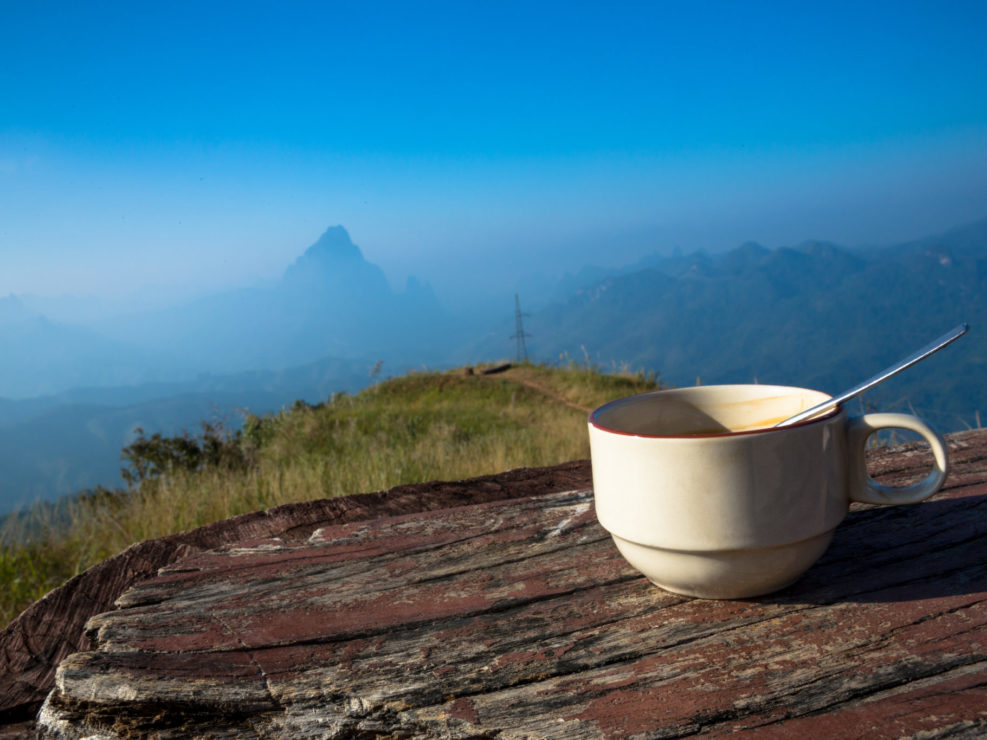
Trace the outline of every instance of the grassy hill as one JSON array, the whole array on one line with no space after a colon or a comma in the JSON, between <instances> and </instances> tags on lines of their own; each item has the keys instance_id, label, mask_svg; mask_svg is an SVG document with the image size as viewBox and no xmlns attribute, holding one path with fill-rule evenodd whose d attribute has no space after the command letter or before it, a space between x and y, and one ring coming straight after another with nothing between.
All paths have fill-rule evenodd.
<instances>
[{"instance_id":1,"label":"grassy hill","mask_svg":"<svg viewBox=\"0 0 987 740\"><path fill-rule=\"evenodd\" d=\"M589 456L586 412L608 400L657 388L655 378L627 373L605 374L583 367L553 368L525 364L491 376L463 371L414 373L380 383L356 395L338 394L315 406L299 402L277 414L249 418L241 431L229 436L207 429L199 436L145 438L123 451L129 466L130 485L126 490L102 491L65 499L56 507L44 506L7 518L0 529L0 625L5 625L24 607L67 579L136 542L186 530L242 513L298 501L387 489L397 485L439 479L454 480L526 466L541 466Z\"/></svg>"}]
</instances>

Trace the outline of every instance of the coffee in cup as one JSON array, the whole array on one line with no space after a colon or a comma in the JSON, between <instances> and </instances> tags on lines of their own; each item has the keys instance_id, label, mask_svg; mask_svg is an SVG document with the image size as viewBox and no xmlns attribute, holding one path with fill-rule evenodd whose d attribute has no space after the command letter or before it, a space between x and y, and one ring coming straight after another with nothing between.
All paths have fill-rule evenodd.
<instances>
[{"instance_id":1,"label":"coffee in cup","mask_svg":"<svg viewBox=\"0 0 987 740\"><path fill-rule=\"evenodd\" d=\"M850 417L841 406L825 415L785 427L772 426L829 398L826 394L808 389L754 384L692 387L653 392L613 401L591 412L589 426L596 514L626 560L657 585L669 591L704 598L747 598L778 590L797 580L826 550L851 501L887 504L914 503L938 491L947 474L947 457L942 439L916 416L881 413ZM877 484L865 470L865 445L872 432L886 428L911 429L929 442L936 462L926 479L900 488Z\"/></svg>"}]
</instances>

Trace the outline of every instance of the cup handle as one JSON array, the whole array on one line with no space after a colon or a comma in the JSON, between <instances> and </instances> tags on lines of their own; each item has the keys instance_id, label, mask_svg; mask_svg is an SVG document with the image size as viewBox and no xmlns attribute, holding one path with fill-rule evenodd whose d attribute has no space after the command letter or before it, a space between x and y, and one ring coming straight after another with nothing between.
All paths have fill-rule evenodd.
<instances>
[{"instance_id":1,"label":"cup handle","mask_svg":"<svg viewBox=\"0 0 987 740\"><path fill-rule=\"evenodd\" d=\"M941 437L918 418L910 415L894 413L874 413L852 418L847 422L847 441L850 460L849 473L849 494L852 501L876 504L906 504L918 502L932 495L942 486L948 471L948 461L945 445ZM865 447L867 440L872 433L882 428L895 428L911 430L923 436L931 447L935 460L933 469L924 480L905 486L888 486L875 482L867 472L865 464Z\"/></svg>"}]
</instances>

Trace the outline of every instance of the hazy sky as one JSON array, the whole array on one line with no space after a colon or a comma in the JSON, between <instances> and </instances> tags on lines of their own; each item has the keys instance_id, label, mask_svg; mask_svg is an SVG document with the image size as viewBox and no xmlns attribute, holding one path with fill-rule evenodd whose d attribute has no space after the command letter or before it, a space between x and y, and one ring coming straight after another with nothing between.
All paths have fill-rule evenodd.
<instances>
[{"instance_id":1,"label":"hazy sky","mask_svg":"<svg viewBox=\"0 0 987 740\"><path fill-rule=\"evenodd\" d=\"M481 275L495 282L552 265L620 264L654 249L726 248L751 238L772 247L816 237L851 244L893 242L987 217L987 2L792 3L726 2L312 2L66 2L0 2L0 293L121 293L158 285L194 290L276 276L330 224L344 224L366 255L399 284L411 272L445 287L453 274Z\"/></svg>"}]
</instances>

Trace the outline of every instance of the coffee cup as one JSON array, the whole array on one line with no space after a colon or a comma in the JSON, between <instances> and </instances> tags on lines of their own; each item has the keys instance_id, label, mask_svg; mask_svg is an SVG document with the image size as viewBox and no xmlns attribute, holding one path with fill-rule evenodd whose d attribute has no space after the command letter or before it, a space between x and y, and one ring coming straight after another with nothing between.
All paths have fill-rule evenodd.
<instances>
[{"instance_id":1,"label":"coffee cup","mask_svg":"<svg viewBox=\"0 0 987 740\"><path fill-rule=\"evenodd\" d=\"M944 441L917 417L894 413L876 413L850 417L842 406L823 416L780 428L772 426L829 398L825 393L807 389L753 384L691 387L653 392L617 400L597 408L588 418L596 515L626 560L655 584L669 591L702 598L747 598L776 591L796 581L826 550L851 501L899 505L921 501L939 490L948 472ZM875 483L865 468L865 446L871 434L886 427L915 431L930 444L934 457L934 469L921 481L898 488Z\"/></svg>"}]
</instances>

